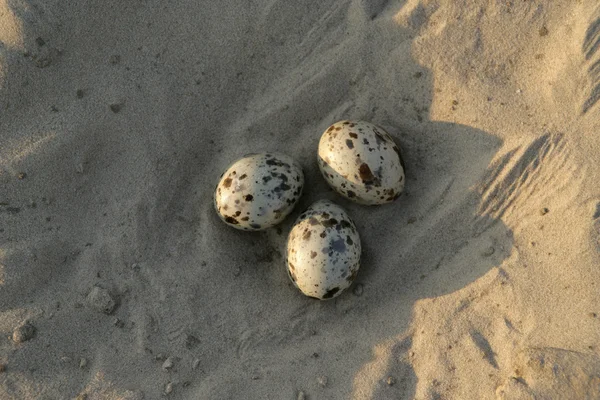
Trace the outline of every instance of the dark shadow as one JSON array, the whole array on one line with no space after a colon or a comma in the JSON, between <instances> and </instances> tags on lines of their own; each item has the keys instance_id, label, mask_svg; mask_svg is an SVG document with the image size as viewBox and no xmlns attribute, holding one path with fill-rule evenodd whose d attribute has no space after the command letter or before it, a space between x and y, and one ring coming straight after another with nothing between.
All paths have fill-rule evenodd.
<instances>
[{"instance_id":1,"label":"dark shadow","mask_svg":"<svg viewBox=\"0 0 600 400\"><path fill-rule=\"evenodd\" d=\"M588 74L591 87L589 95L582 107L582 112L586 113L597 103L600 98L600 59L596 59L596 54L600 46L600 7L593 14L590 24L587 29L582 47L582 51L586 61L588 64Z\"/></svg>"},{"instance_id":2,"label":"dark shadow","mask_svg":"<svg viewBox=\"0 0 600 400\"><path fill-rule=\"evenodd\" d=\"M277 1L267 6L247 5L248 19L234 28L218 23L198 24L200 18L217 21L235 17L227 7L211 2L189 2L180 7L113 2L93 4L54 3L11 1L14 12L23 18L26 52L4 51L7 86L0 90L3 113L16 116L37 114L39 131L55 130L58 141L11 165L29 172L24 182L7 173L2 176L8 207L21 208L19 213L0 212L0 245L9 253L3 258L5 282L0 288L0 302L4 310L35 304L39 339L21 347L12 367L48 390L46 397L75 397L99 370L119 388L141 389L148 398L159 398L168 379L179 381L172 398L244 398L248 390L263 398L282 392L282 398L303 390L309 398L350 398L365 389L369 398L412 399L418 382L409 360L412 336L400 336L410 327L414 302L459 291L495 268L512 252L512 233L482 199L486 176L495 176L511 164L509 158L489 166L501 144L499 138L468 126L429 120L429 110L434 97L431 73L411 59L410 48L415 31L398 26L391 18L405 2L324 0L317 6ZM300 295L288 279L284 261L286 237L296 217L313 202L326 197L345 207L359 228L363 246L362 266L355 285L365 288L359 295L348 292L329 302L318 302ZM361 207L334 194L321 177L316 161L318 138L329 125L341 119L365 119L384 127L400 145L407 169L405 194L395 203L380 207ZM213 210L212 191L219 175L232 160L246 153L267 149L294 156L305 167L305 193L294 212L278 227L259 233L240 232L223 224ZM85 297L93 283L107 286L120 302L111 316L95 314L86 308ZM91 366L84 373L62 378L63 368L35 363L36 372L26 372L28 360L46 357L59 360L63 352L73 359L88 357ZM471 335L491 364L495 363L493 347L476 331ZM363 366L381 361L380 376L361 377ZM159 354L177 357L176 368L163 372ZM373 354L376 347L390 341L391 359ZM281 38L269 29L270 23L286 24L288 35ZM426 18L419 8L409 17L415 30ZM35 181L55 183L49 193L38 193ZM598 23L591 30L589 48L596 52ZM26 139L31 130L11 130L12 139ZM325 390L315 383L319 375L330 376ZM0 128L18 128L17 124L0 120ZM523 172L518 166L508 180L519 179ZM67 88L51 84L69 77ZM431 282L446 275L441 288ZM72 328L81 325L77 335L69 336ZM190 368L197 358L201 366Z\"/></svg>"}]
</instances>

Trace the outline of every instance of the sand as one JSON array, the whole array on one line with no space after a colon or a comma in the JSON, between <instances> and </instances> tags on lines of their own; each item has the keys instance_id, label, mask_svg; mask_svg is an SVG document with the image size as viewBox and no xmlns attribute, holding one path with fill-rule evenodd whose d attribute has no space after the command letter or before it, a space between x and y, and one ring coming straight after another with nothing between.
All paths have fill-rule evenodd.
<instances>
[{"instance_id":1,"label":"sand","mask_svg":"<svg viewBox=\"0 0 600 400\"><path fill-rule=\"evenodd\" d=\"M0 0L0 399L596 399L600 397L600 11L597 0L468 1L464 0L238 1L124 1ZM394 204L378 207L363 207L336 196L321 177L315 160L319 137L328 126L341 119L365 119L386 128L401 147L407 169L406 191ZM324 197L344 206L359 228L363 246L361 270L352 288L332 301L320 302L303 296L289 281L285 268L285 239L296 216L313 202ZM306 191L292 214L279 226L256 234L238 231L221 223L212 206L213 189L221 172L244 153L277 150L295 157L305 170Z\"/></svg>"}]
</instances>

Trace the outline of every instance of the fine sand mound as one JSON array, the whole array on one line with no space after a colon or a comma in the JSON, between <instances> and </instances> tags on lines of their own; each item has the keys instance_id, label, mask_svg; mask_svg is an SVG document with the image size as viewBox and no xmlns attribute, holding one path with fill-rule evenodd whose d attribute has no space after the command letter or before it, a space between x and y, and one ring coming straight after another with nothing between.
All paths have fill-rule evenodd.
<instances>
[{"instance_id":1,"label":"fine sand mound","mask_svg":"<svg viewBox=\"0 0 600 400\"><path fill-rule=\"evenodd\" d=\"M469 1L465 0L369 0L294 2L279 0L88 2L0 0L0 399L414 399L592 399L600 397L600 9L596 0ZM379 207L362 207L335 194L321 177L316 160L319 137L330 124L343 119L365 119L386 128L401 148L406 166L406 189L397 202ZM352 287L334 300L321 302L303 296L292 284L285 269L285 244L294 219L317 199L331 199L346 209L358 227L363 247L360 272ZM290 216L279 226L255 233L237 231L221 222L213 207L213 190L222 171L245 153L277 150L295 158L304 168L306 191Z\"/></svg>"}]
</instances>

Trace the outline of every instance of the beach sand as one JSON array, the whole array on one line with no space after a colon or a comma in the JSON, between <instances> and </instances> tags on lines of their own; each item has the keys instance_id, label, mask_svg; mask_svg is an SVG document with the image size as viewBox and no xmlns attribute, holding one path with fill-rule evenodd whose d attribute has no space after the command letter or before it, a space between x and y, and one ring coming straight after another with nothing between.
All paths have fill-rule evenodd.
<instances>
[{"instance_id":1,"label":"beach sand","mask_svg":"<svg viewBox=\"0 0 600 400\"><path fill-rule=\"evenodd\" d=\"M457 0L245 1L126 1L0 0L0 399L600 399L600 7L596 0ZM368 120L386 129L401 148L407 171L405 193L391 205L362 207L335 194L321 177L316 161L318 141L326 127L342 119ZM361 268L353 286L334 300L320 302L303 296L288 278L285 265L286 236L300 212L318 199L331 199L346 209L357 225L363 245ZM238 231L221 222L213 207L213 190L221 172L244 153L276 150L294 157L304 168L306 191L291 215L279 226L256 233Z\"/></svg>"}]
</instances>

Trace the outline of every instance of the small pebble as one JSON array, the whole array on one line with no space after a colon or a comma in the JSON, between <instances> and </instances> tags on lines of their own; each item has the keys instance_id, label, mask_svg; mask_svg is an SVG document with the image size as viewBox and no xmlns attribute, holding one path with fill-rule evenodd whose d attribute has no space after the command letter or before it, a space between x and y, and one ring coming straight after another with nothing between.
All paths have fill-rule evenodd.
<instances>
[{"instance_id":1,"label":"small pebble","mask_svg":"<svg viewBox=\"0 0 600 400\"><path fill-rule=\"evenodd\" d=\"M163 362L162 367L164 370L168 370L172 368L173 368L174 364L173 359L174 358L170 357Z\"/></svg>"},{"instance_id":2,"label":"small pebble","mask_svg":"<svg viewBox=\"0 0 600 400\"><path fill-rule=\"evenodd\" d=\"M192 370L196 370L198 367L200 363L200 360L199 359L195 359L192 364Z\"/></svg>"},{"instance_id":3,"label":"small pebble","mask_svg":"<svg viewBox=\"0 0 600 400\"><path fill-rule=\"evenodd\" d=\"M16 343L22 343L31 339L35 336L36 328L28 322L27 322L22 325L14 329L12 336L12 340Z\"/></svg>"},{"instance_id":4,"label":"small pebble","mask_svg":"<svg viewBox=\"0 0 600 400\"><path fill-rule=\"evenodd\" d=\"M124 321L120 320L119 318L115 318L113 322L114 326L116 326L118 328L123 328L125 325Z\"/></svg>"},{"instance_id":5,"label":"small pebble","mask_svg":"<svg viewBox=\"0 0 600 400\"><path fill-rule=\"evenodd\" d=\"M197 347L198 344L200 344L200 340L196 337L190 334L188 334L186 338L185 345L185 347L189 350L193 349L193 348Z\"/></svg>"},{"instance_id":6,"label":"small pebble","mask_svg":"<svg viewBox=\"0 0 600 400\"><path fill-rule=\"evenodd\" d=\"M495 248L491 246L484 250L485 251L481 254L485 257L488 257L494 254L495 250Z\"/></svg>"},{"instance_id":7,"label":"small pebble","mask_svg":"<svg viewBox=\"0 0 600 400\"><path fill-rule=\"evenodd\" d=\"M394 377L390 376L388 376L386 380L386 382L388 386L392 386L396 383L396 379Z\"/></svg>"},{"instance_id":8,"label":"small pebble","mask_svg":"<svg viewBox=\"0 0 600 400\"><path fill-rule=\"evenodd\" d=\"M166 359L166 356L161 353L160 353L155 356L155 360L160 361L162 361Z\"/></svg>"},{"instance_id":9,"label":"small pebble","mask_svg":"<svg viewBox=\"0 0 600 400\"><path fill-rule=\"evenodd\" d=\"M298 393L297 400L306 400L306 396L304 392L303 391L299 391Z\"/></svg>"},{"instance_id":10,"label":"small pebble","mask_svg":"<svg viewBox=\"0 0 600 400\"><path fill-rule=\"evenodd\" d=\"M122 104L116 103L109 105L110 110L114 113L119 113L122 108Z\"/></svg>"},{"instance_id":11,"label":"small pebble","mask_svg":"<svg viewBox=\"0 0 600 400\"><path fill-rule=\"evenodd\" d=\"M2 363L0 363L0 373L2 373L6 371L6 364Z\"/></svg>"},{"instance_id":12,"label":"small pebble","mask_svg":"<svg viewBox=\"0 0 600 400\"><path fill-rule=\"evenodd\" d=\"M549 213L550 210L547 208L543 208L540 210L540 214L543 215L547 215L545 214Z\"/></svg>"},{"instance_id":13,"label":"small pebble","mask_svg":"<svg viewBox=\"0 0 600 400\"><path fill-rule=\"evenodd\" d=\"M88 362L89 361L85 358L80 358L79 365L79 367L83 369L84 368L87 366Z\"/></svg>"},{"instance_id":14,"label":"small pebble","mask_svg":"<svg viewBox=\"0 0 600 400\"><path fill-rule=\"evenodd\" d=\"M325 376L321 376L317 378L317 382L319 385L319 386L323 387L323 388L327 386L328 382L328 378Z\"/></svg>"},{"instance_id":15,"label":"small pebble","mask_svg":"<svg viewBox=\"0 0 600 400\"><path fill-rule=\"evenodd\" d=\"M591 318L595 318L599 315L596 314L598 313L593 312L589 313L589 315Z\"/></svg>"},{"instance_id":16,"label":"small pebble","mask_svg":"<svg viewBox=\"0 0 600 400\"><path fill-rule=\"evenodd\" d=\"M45 45L46 43L44 39L40 37L37 37L35 40L36 44L41 47Z\"/></svg>"},{"instance_id":17,"label":"small pebble","mask_svg":"<svg viewBox=\"0 0 600 400\"><path fill-rule=\"evenodd\" d=\"M165 385L164 393L166 394L170 394L173 390L173 384L170 382Z\"/></svg>"},{"instance_id":18,"label":"small pebble","mask_svg":"<svg viewBox=\"0 0 600 400\"><path fill-rule=\"evenodd\" d=\"M362 283L357 283L353 289L353 293L354 295L359 297L362 296L364 288Z\"/></svg>"},{"instance_id":19,"label":"small pebble","mask_svg":"<svg viewBox=\"0 0 600 400\"><path fill-rule=\"evenodd\" d=\"M94 309L99 312L107 314L111 314L114 310L116 306L115 300L111 297L110 293L105 289L94 285L87 297L88 304Z\"/></svg>"},{"instance_id":20,"label":"small pebble","mask_svg":"<svg viewBox=\"0 0 600 400\"><path fill-rule=\"evenodd\" d=\"M88 395L86 393L83 393L79 394L76 398L76 400L86 400L88 399Z\"/></svg>"},{"instance_id":21,"label":"small pebble","mask_svg":"<svg viewBox=\"0 0 600 400\"><path fill-rule=\"evenodd\" d=\"M24 172L20 172L19 174L18 172L17 178L20 180L22 180L26 178L27 176L28 175Z\"/></svg>"},{"instance_id":22,"label":"small pebble","mask_svg":"<svg viewBox=\"0 0 600 400\"><path fill-rule=\"evenodd\" d=\"M85 93L83 89L78 89L76 92L76 96L78 99L82 99L84 97Z\"/></svg>"},{"instance_id":23,"label":"small pebble","mask_svg":"<svg viewBox=\"0 0 600 400\"><path fill-rule=\"evenodd\" d=\"M35 58L35 63L38 68L45 68L56 62L61 55L61 52L55 48L44 48L48 50L43 50L43 54Z\"/></svg>"},{"instance_id":24,"label":"small pebble","mask_svg":"<svg viewBox=\"0 0 600 400\"><path fill-rule=\"evenodd\" d=\"M544 26L539 29L539 35L543 37L543 36L547 36L549 32L547 28Z\"/></svg>"}]
</instances>

